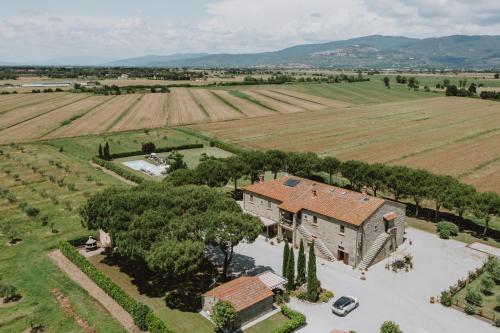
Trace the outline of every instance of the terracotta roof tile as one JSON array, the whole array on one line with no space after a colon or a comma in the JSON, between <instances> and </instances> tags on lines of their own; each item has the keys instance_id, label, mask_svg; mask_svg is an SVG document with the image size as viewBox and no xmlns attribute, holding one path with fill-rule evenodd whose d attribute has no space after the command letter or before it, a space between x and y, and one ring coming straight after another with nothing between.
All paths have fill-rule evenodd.
<instances>
[{"instance_id":1,"label":"terracotta roof tile","mask_svg":"<svg viewBox=\"0 0 500 333\"><path fill-rule=\"evenodd\" d=\"M364 194L320 183L317 183L311 180L293 176L289 176L281 179L273 180L254 184L244 187L245 191L250 192L270 198L281 202L278 208L294 213L304 209L354 225L359 226L373 213L384 204L385 200ZM284 182L291 178L301 181L294 187L284 185ZM315 191L316 195L312 192Z\"/></svg>"},{"instance_id":2,"label":"terracotta roof tile","mask_svg":"<svg viewBox=\"0 0 500 333\"><path fill-rule=\"evenodd\" d=\"M391 212L389 213L388 213L384 215L383 216L384 220L388 221L392 221L396 219L397 218L397 214L395 212Z\"/></svg>"},{"instance_id":3,"label":"terracotta roof tile","mask_svg":"<svg viewBox=\"0 0 500 333\"><path fill-rule=\"evenodd\" d=\"M273 292L256 276L243 276L221 285L205 293L204 296L212 296L220 300L225 300L230 302L238 312L269 297L273 297Z\"/></svg>"}]
</instances>

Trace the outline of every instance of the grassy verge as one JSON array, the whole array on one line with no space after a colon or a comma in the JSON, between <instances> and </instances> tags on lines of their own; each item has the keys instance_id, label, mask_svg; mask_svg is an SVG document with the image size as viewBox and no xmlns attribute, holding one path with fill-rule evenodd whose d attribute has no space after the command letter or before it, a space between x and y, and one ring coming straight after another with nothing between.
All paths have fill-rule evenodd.
<instances>
[{"instance_id":1,"label":"grassy verge","mask_svg":"<svg viewBox=\"0 0 500 333\"><path fill-rule=\"evenodd\" d=\"M246 333L253 333L270 332L274 329L283 325L288 319L289 318L285 317L282 313L278 313L274 315L251 327L244 331Z\"/></svg>"}]
</instances>

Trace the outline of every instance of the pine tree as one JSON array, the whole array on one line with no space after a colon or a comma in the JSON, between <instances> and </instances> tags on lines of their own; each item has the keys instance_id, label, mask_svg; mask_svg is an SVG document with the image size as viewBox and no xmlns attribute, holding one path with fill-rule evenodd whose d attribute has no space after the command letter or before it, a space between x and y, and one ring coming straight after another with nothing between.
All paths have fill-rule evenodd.
<instances>
[{"instance_id":1,"label":"pine tree","mask_svg":"<svg viewBox=\"0 0 500 333\"><path fill-rule=\"evenodd\" d=\"M102 146L103 145L99 144L98 152L98 156L101 158L103 158L103 155Z\"/></svg>"},{"instance_id":2,"label":"pine tree","mask_svg":"<svg viewBox=\"0 0 500 333\"><path fill-rule=\"evenodd\" d=\"M307 299L312 302L316 301L318 297L318 282L316 274L316 259L314 251L314 241L309 248L309 257L307 271L308 269L307 284Z\"/></svg>"},{"instance_id":3,"label":"pine tree","mask_svg":"<svg viewBox=\"0 0 500 333\"><path fill-rule=\"evenodd\" d=\"M290 249L288 259L287 270L287 274L286 276L288 281L287 286L287 290L290 291L295 289L295 261L294 256L293 245Z\"/></svg>"},{"instance_id":4,"label":"pine tree","mask_svg":"<svg viewBox=\"0 0 500 333\"><path fill-rule=\"evenodd\" d=\"M301 238L299 249L297 265L297 273L296 282L298 286L302 285L306 280L306 275L305 277L306 271L306 260L303 242Z\"/></svg>"},{"instance_id":5,"label":"pine tree","mask_svg":"<svg viewBox=\"0 0 500 333\"><path fill-rule=\"evenodd\" d=\"M286 240L285 243L283 255L282 273L282 276L285 277L287 276L287 267L288 263L289 249L288 243Z\"/></svg>"}]
</instances>

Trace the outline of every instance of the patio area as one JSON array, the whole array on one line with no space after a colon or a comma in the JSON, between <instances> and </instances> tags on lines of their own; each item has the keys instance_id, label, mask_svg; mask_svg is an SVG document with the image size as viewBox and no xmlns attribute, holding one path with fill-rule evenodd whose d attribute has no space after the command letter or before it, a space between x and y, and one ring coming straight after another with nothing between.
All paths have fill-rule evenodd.
<instances>
[{"instance_id":1,"label":"patio area","mask_svg":"<svg viewBox=\"0 0 500 333\"><path fill-rule=\"evenodd\" d=\"M468 247L463 243L452 240L443 240L431 234L408 227L406 237L413 243L406 242L407 251L413 256L413 269L408 272L403 270L397 273L384 268L389 261L385 260L371 267L366 275L366 281L360 280L360 271L339 262L330 262L317 258L318 277L325 288L335 293L334 300L343 295L351 295L360 298L360 307L345 317L338 317L332 314L330 307L332 302L321 304L309 304L293 299L290 305L307 316L308 325L299 332L329 332L335 329L354 330L360 333L375 333L385 320L392 320L397 322L405 333L456 332L497 332L496 328L487 323L453 309L444 307L439 304L430 304L429 300L431 296L437 296L460 278L466 276L469 271L480 266L486 258L487 254ZM277 272L281 272L281 266L283 243L272 245L260 236L254 244L241 244L235 249L234 270L250 271L256 269L260 270L271 268Z\"/></svg>"}]
</instances>

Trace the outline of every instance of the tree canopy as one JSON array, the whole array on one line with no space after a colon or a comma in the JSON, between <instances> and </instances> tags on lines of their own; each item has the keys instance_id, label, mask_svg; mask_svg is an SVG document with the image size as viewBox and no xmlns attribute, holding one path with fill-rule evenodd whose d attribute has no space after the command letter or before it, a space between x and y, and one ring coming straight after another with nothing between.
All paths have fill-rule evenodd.
<instances>
[{"instance_id":1,"label":"tree canopy","mask_svg":"<svg viewBox=\"0 0 500 333\"><path fill-rule=\"evenodd\" d=\"M175 187L167 183L156 183L148 182L134 188L112 187L90 197L80 212L83 225L89 229L102 229L108 232L113 238L119 253L133 260L140 260L146 263L150 269L166 273L173 276L185 275L195 271L201 262L207 246L214 245L228 253L224 265L226 271L232 258L232 248L242 241L253 242L258 235L261 225L258 219L242 212L237 203L222 192L208 187L191 185Z\"/></svg>"}]
</instances>

